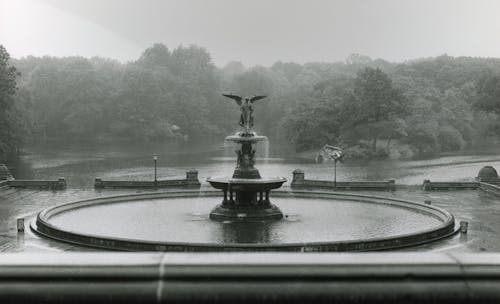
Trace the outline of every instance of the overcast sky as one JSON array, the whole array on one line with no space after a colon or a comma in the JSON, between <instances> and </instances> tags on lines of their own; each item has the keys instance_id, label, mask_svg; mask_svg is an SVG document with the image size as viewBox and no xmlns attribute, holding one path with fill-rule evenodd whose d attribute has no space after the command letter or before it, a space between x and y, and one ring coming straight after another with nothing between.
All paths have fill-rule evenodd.
<instances>
[{"instance_id":1,"label":"overcast sky","mask_svg":"<svg viewBox=\"0 0 500 304\"><path fill-rule=\"evenodd\" d=\"M164 43L171 49L181 45L195 44L207 48L216 64L221 66L232 60L240 61L247 65L270 65L278 60L299 62L344 60L350 53L359 53L375 58L397 61L445 54L459 56L500 57L500 0L416 0L412 1L394 0L181 0L0 0L0 44L4 45L13 57L50 55L57 56L81 55L86 57L101 56L127 61L136 59L144 49L157 42Z\"/></svg>"}]
</instances>

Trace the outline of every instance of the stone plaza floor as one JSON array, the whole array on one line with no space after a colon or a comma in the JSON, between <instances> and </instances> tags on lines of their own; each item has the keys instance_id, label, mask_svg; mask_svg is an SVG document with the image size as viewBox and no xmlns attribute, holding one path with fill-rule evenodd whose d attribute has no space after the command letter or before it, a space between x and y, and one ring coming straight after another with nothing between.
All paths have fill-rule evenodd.
<instances>
[{"instance_id":1,"label":"stone plaza floor","mask_svg":"<svg viewBox=\"0 0 500 304\"><path fill-rule=\"evenodd\" d=\"M454 215L457 224L461 221L469 222L468 234L458 234L439 241L419 246L400 249L396 251L441 252L500 252L500 197L477 190L433 191L424 191L415 186L406 188L391 192L356 191L355 194L367 194L381 196L393 197L422 203L426 200L431 200L432 205L446 209ZM43 252L66 251L97 251L95 249L71 245L43 238L33 233L29 228L30 222L36 217L37 213L45 208L78 200L106 196L145 192L136 190L90 190L68 189L59 191L36 190L5 188L0 190L0 252ZM25 218L26 233L17 233L16 222L18 218Z\"/></svg>"}]
</instances>

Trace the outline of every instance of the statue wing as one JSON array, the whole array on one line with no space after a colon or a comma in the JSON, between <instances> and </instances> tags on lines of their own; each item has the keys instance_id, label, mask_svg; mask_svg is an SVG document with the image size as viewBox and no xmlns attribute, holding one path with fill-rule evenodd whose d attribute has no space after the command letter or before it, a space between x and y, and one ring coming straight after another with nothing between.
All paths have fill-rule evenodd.
<instances>
[{"instance_id":1,"label":"statue wing","mask_svg":"<svg viewBox=\"0 0 500 304\"><path fill-rule=\"evenodd\" d=\"M236 101L237 104L241 106L242 102L242 97L237 95L229 94L223 94L221 95L232 99Z\"/></svg>"},{"instance_id":2,"label":"statue wing","mask_svg":"<svg viewBox=\"0 0 500 304\"><path fill-rule=\"evenodd\" d=\"M268 96L261 95L263 96L254 96L256 95L252 96L250 99L250 102L253 103L255 101L266 98Z\"/></svg>"}]
</instances>

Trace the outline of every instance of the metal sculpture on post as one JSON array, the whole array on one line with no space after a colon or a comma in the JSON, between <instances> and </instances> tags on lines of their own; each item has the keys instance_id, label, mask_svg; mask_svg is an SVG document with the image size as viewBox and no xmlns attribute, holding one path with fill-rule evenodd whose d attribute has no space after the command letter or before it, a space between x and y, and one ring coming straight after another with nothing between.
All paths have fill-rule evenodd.
<instances>
[{"instance_id":1,"label":"metal sculpture on post","mask_svg":"<svg viewBox=\"0 0 500 304\"><path fill-rule=\"evenodd\" d=\"M154 187L157 187L157 162L158 158L157 155L155 155L153 156L154 166Z\"/></svg>"},{"instance_id":2,"label":"metal sculpture on post","mask_svg":"<svg viewBox=\"0 0 500 304\"><path fill-rule=\"evenodd\" d=\"M343 152L342 152L341 148L329 145L326 145L318 151L316 158L316 163L320 163L325 161L328 160L333 160L334 162L334 186L336 189L337 183L337 173L336 175L337 169L337 162L341 160L344 156Z\"/></svg>"}]
</instances>

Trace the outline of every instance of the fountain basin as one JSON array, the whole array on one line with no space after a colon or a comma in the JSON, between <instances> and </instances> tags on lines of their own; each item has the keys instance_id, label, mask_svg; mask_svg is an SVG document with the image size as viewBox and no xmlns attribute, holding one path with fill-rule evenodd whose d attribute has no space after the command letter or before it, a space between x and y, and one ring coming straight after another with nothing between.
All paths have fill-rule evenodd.
<instances>
[{"instance_id":1,"label":"fountain basin","mask_svg":"<svg viewBox=\"0 0 500 304\"><path fill-rule=\"evenodd\" d=\"M249 133L239 132L234 135L227 136L225 139L226 141L230 141L238 143L245 143L250 142L248 143L253 143L261 141L266 141L269 139L265 136L262 136L258 135L254 132Z\"/></svg>"},{"instance_id":2,"label":"fountain basin","mask_svg":"<svg viewBox=\"0 0 500 304\"><path fill-rule=\"evenodd\" d=\"M253 179L225 177L210 177L206 180L215 188L223 191L223 198L222 203L216 206L210 213L210 218L218 221L231 220L253 221L272 220L278 220L283 218L283 214L279 208L275 205L271 204L269 196L270 190L280 188L287 178L282 177L277 177Z\"/></svg>"},{"instance_id":3,"label":"fountain basin","mask_svg":"<svg viewBox=\"0 0 500 304\"><path fill-rule=\"evenodd\" d=\"M235 191L254 191L254 192L271 190L279 188L288 180L283 177L267 177L256 179L235 178L229 177L210 177L206 179L210 184L214 188L227 191L230 188Z\"/></svg>"},{"instance_id":4,"label":"fountain basin","mask_svg":"<svg viewBox=\"0 0 500 304\"><path fill-rule=\"evenodd\" d=\"M79 245L115 250L138 251L359 251L382 250L411 246L435 241L450 235L456 231L454 218L448 211L433 206L383 197L323 192L298 191L294 192L275 191L273 195L285 214L283 220L266 222L213 221L209 219L209 212L218 201L219 191L183 191L179 192L160 192L108 197L75 202L46 209L39 213L32 225L34 231L46 237Z\"/></svg>"}]
</instances>

